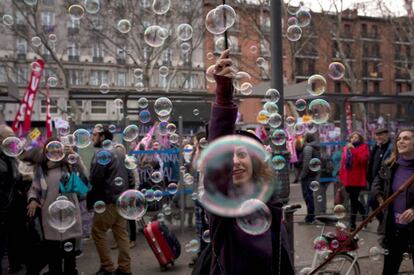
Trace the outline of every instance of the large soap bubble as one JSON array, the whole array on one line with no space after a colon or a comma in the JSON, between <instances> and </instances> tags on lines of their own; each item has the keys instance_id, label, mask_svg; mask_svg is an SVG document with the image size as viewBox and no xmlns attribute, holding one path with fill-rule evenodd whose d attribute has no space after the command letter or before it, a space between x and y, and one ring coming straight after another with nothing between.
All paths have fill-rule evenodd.
<instances>
[{"instance_id":1,"label":"large soap bubble","mask_svg":"<svg viewBox=\"0 0 414 275\"><path fill-rule=\"evenodd\" d=\"M236 222L239 228L246 233L250 235L259 235L264 233L269 230L272 222L272 216L271 212L267 206L262 201L254 199L250 199L243 204L240 208L247 208L251 213L245 216L237 218Z\"/></svg>"},{"instance_id":2,"label":"large soap bubble","mask_svg":"<svg viewBox=\"0 0 414 275\"><path fill-rule=\"evenodd\" d=\"M62 160L65 156L65 153L64 146L61 142L57 141L52 141L48 143L45 148L45 154L48 159L53 162L58 162Z\"/></svg>"},{"instance_id":3,"label":"large soap bubble","mask_svg":"<svg viewBox=\"0 0 414 275\"><path fill-rule=\"evenodd\" d=\"M75 146L81 149L86 148L91 142L91 137L89 131L88 131L85 129L77 129L73 134L73 135L75 139Z\"/></svg>"},{"instance_id":4,"label":"large soap bubble","mask_svg":"<svg viewBox=\"0 0 414 275\"><path fill-rule=\"evenodd\" d=\"M170 115L171 112L173 107L171 100L165 97L161 97L157 99L154 104L154 109L157 115L161 116L165 116Z\"/></svg>"},{"instance_id":5,"label":"large soap bubble","mask_svg":"<svg viewBox=\"0 0 414 275\"><path fill-rule=\"evenodd\" d=\"M130 142L134 141L137 138L139 134L139 129L137 125L131 124L126 127L123 132L123 138L126 142Z\"/></svg>"},{"instance_id":6,"label":"large soap bubble","mask_svg":"<svg viewBox=\"0 0 414 275\"><path fill-rule=\"evenodd\" d=\"M315 99L309 103L308 112L312 117L312 121L317 124L321 124L325 123L329 120L331 109L330 105L326 100L322 99Z\"/></svg>"},{"instance_id":7,"label":"large soap bubble","mask_svg":"<svg viewBox=\"0 0 414 275\"><path fill-rule=\"evenodd\" d=\"M143 217L146 212L147 205L146 203L145 196L140 191L131 189L126 191L121 194L117 200L116 204L118 212L122 217L128 220L137 220Z\"/></svg>"},{"instance_id":8,"label":"large soap bubble","mask_svg":"<svg viewBox=\"0 0 414 275\"><path fill-rule=\"evenodd\" d=\"M165 29L157 25L153 25L148 27L147 27L144 33L144 41L150 46L155 48L158 47L162 46L165 40L168 36L168 31Z\"/></svg>"},{"instance_id":9,"label":"large soap bubble","mask_svg":"<svg viewBox=\"0 0 414 275\"><path fill-rule=\"evenodd\" d=\"M267 155L263 146L253 139L238 135L231 135L219 139L210 144L204 149L198 162L199 169L204 175L204 192L200 192L200 201L207 210L218 215L232 217L244 216L251 213L254 210L247 207L241 207L245 201L252 199L256 199L266 202L269 198L273 191L270 181L272 175L272 171L266 160Z\"/></svg>"},{"instance_id":10,"label":"large soap bubble","mask_svg":"<svg viewBox=\"0 0 414 275\"><path fill-rule=\"evenodd\" d=\"M110 151L105 150L101 150L97 152L96 157L96 162L101 165L104 166L110 163L112 159L112 155Z\"/></svg>"},{"instance_id":11,"label":"large soap bubble","mask_svg":"<svg viewBox=\"0 0 414 275\"><path fill-rule=\"evenodd\" d=\"M170 8L171 3L170 0L154 0L152 6L152 8L153 12L159 15L162 15L168 12Z\"/></svg>"},{"instance_id":12,"label":"large soap bubble","mask_svg":"<svg viewBox=\"0 0 414 275\"><path fill-rule=\"evenodd\" d=\"M48 221L49 225L61 233L63 233L70 228L76 223L76 208L74 204L70 201L63 199L62 200L58 200L54 202L49 206L48 210L49 214Z\"/></svg>"},{"instance_id":13,"label":"large soap bubble","mask_svg":"<svg viewBox=\"0 0 414 275\"><path fill-rule=\"evenodd\" d=\"M181 24L177 27L176 31L178 39L179 39L182 41L187 41L191 39L193 34L193 29L191 25L184 23L182 24Z\"/></svg>"},{"instance_id":14,"label":"large soap bubble","mask_svg":"<svg viewBox=\"0 0 414 275\"><path fill-rule=\"evenodd\" d=\"M206 16L205 23L207 29L210 33L215 34L215 35L224 33L228 28L232 27L235 22L236 18L236 13L232 7L228 5L219 5L214 9L208 12Z\"/></svg>"},{"instance_id":15,"label":"large soap bubble","mask_svg":"<svg viewBox=\"0 0 414 275\"><path fill-rule=\"evenodd\" d=\"M308 78L308 85L307 90L311 95L318 96L322 95L327 89L327 82L325 78L321 75L317 74L315 74Z\"/></svg>"},{"instance_id":16,"label":"large soap bubble","mask_svg":"<svg viewBox=\"0 0 414 275\"><path fill-rule=\"evenodd\" d=\"M99 12L100 8L100 0L85 0L85 2L84 6L87 13L92 14L97 14Z\"/></svg>"},{"instance_id":17,"label":"large soap bubble","mask_svg":"<svg viewBox=\"0 0 414 275\"><path fill-rule=\"evenodd\" d=\"M19 139L20 138L15 137L11 136L13 137L7 137L7 138L3 140L2 145L3 153L7 155L7 156L14 157L19 156L24 150L24 142Z\"/></svg>"}]
</instances>

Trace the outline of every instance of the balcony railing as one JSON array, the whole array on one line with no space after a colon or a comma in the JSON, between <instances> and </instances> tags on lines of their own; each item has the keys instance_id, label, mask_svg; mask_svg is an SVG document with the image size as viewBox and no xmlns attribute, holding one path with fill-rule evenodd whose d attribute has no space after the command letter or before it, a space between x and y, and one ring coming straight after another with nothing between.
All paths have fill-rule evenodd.
<instances>
[{"instance_id":1,"label":"balcony railing","mask_svg":"<svg viewBox=\"0 0 414 275\"><path fill-rule=\"evenodd\" d=\"M80 59L80 57L78 56L73 56L69 55L68 58L69 61L79 61Z\"/></svg>"},{"instance_id":2,"label":"balcony railing","mask_svg":"<svg viewBox=\"0 0 414 275\"><path fill-rule=\"evenodd\" d=\"M92 60L94 63L103 63L104 59L105 58L101 57L94 56Z\"/></svg>"}]
</instances>

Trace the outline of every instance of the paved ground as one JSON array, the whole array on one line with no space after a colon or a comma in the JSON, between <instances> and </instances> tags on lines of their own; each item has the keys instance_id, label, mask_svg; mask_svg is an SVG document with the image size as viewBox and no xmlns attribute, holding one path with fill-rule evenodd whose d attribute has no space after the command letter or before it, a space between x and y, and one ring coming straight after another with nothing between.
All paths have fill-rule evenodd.
<instances>
[{"instance_id":1,"label":"paved ground","mask_svg":"<svg viewBox=\"0 0 414 275\"><path fill-rule=\"evenodd\" d=\"M187 266L194 254L183 251L181 256L176 262L174 267L165 272L161 272L157 262L142 234L138 233L137 240L138 245L131 250L133 274L158 274L181 275L187 275L191 274L191 269ZM295 249L295 265L298 272L303 268L310 265L313 255L312 241L319 234L321 227L317 225L304 225L297 223L303 219L306 209L301 209L295 215L294 233L295 239L294 243ZM358 252L360 259L358 260L363 275L374 275L381 274L383 264L382 259L375 261L370 260L368 251L373 246L378 246L375 232L377 224L374 222L369 225L368 228L359 234L360 239L364 239ZM88 275L98 270L99 266L99 260L93 242L88 240L85 244L84 256L78 259L78 268L81 274ZM182 233L176 224L172 225L173 229L181 243L184 251L184 245L190 240L195 237L194 229L186 227ZM291 185L291 196L290 203L302 203L300 188L298 185ZM404 261L399 273L414 274L411 261ZM332 199L328 199L328 211L332 210ZM118 250L112 250L114 260ZM328 196L332 197L332 190L328 189ZM327 231L334 231L328 228ZM109 236L110 240L113 237Z\"/></svg>"}]
</instances>

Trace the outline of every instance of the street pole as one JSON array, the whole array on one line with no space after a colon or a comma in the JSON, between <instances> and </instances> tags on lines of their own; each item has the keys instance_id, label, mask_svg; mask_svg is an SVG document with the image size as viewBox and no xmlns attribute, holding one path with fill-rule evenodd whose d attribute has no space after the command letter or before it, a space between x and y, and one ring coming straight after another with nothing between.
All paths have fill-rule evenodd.
<instances>
[{"instance_id":1,"label":"street pole","mask_svg":"<svg viewBox=\"0 0 414 275\"><path fill-rule=\"evenodd\" d=\"M183 179L184 173L185 172L181 171L181 167L184 165L183 152L183 117L179 115L178 120L179 141L179 159L180 171L179 175L180 175L179 181L180 199L180 232L182 233L184 232L185 212L185 195L184 191L185 191L184 181Z\"/></svg>"}]
</instances>

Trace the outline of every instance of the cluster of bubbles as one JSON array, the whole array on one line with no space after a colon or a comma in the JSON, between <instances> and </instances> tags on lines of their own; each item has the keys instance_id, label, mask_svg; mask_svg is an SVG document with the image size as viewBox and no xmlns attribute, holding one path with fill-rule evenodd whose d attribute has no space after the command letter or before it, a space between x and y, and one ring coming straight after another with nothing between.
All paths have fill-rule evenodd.
<instances>
[{"instance_id":1,"label":"cluster of bubbles","mask_svg":"<svg viewBox=\"0 0 414 275\"><path fill-rule=\"evenodd\" d=\"M310 24L311 20L311 14L309 8L305 7L302 1L296 0L290 0L288 3L287 10L290 16L287 21L287 26L286 35L289 40L293 42L298 41L302 36L302 28L306 27Z\"/></svg>"}]
</instances>

